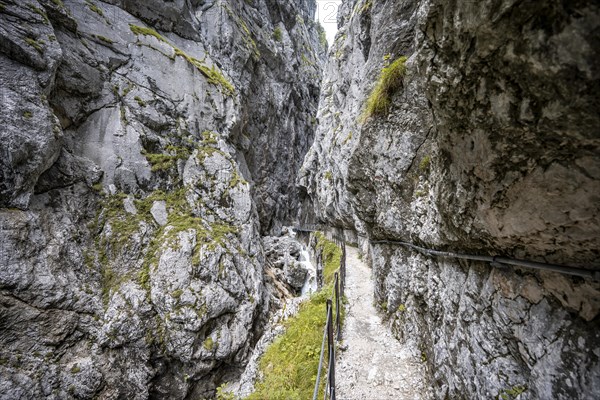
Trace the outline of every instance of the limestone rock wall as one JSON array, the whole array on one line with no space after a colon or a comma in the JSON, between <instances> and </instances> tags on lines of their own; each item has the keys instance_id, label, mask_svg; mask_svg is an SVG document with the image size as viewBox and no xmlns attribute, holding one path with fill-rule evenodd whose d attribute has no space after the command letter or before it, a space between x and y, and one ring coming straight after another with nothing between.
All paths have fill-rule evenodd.
<instances>
[{"instance_id":1,"label":"limestone rock wall","mask_svg":"<svg viewBox=\"0 0 600 400\"><path fill-rule=\"evenodd\" d=\"M0 3L0 398L174 398L200 398L213 396L216 387L240 370L258 336L269 306L263 273L264 256L259 232L273 230L294 216L294 199L284 197L313 135L309 115L316 110L323 49L313 18L314 2L253 1L97 1L45 0L25 2L7 0ZM288 145L294 150L278 155Z\"/></svg>"},{"instance_id":2,"label":"limestone rock wall","mask_svg":"<svg viewBox=\"0 0 600 400\"><path fill-rule=\"evenodd\" d=\"M400 339L409 337L420 342L438 398L594 398L600 379L598 319L600 287L596 281L517 268L493 269L487 264L428 258L398 246L367 243L378 240L402 240L428 247L478 254L499 255L598 269L599 228L599 117L595 109L599 84L597 71L599 8L592 2L539 2L535 4L510 1L358 1L344 1L338 20L340 28L325 68L315 141L304 162L299 181L314 201L319 220L339 228L359 232L376 280L376 296ZM360 114L384 64L407 55L402 88L394 93L388 114L361 121Z\"/></svg>"}]
</instances>

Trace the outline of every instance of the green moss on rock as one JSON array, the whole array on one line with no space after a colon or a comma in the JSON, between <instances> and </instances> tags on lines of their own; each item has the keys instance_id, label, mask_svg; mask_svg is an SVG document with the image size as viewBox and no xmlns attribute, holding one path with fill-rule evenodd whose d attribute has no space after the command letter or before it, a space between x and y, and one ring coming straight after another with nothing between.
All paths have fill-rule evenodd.
<instances>
[{"instance_id":1,"label":"green moss on rock","mask_svg":"<svg viewBox=\"0 0 600 400\"><path fill-rule=\"evenodd\" d=\"M212 84L220 87L226 95L232 95L235 93L235 89L229 80L222 75L221 71L216 66L208 67L203 60L200 60L189 55L184 51L168 42L165 38L152 28L143 27L132 24L130 24L130 30L137 35L143 35L155 37L158 40L170 45L173 49L175 56L181 57L203 74L208 80Z\"/></svg>"},{"instance_id":2,"label":"green moss on rock","mask_svg":"<svg viewBox=\"0 0 600 400\"><path fill-rule=\"evenodd\" d=\"M206 338L203 343L203 347L207 350L211 351L215 347L215 343L212 338L210 336Z\"/></svg>"}]
</instances>

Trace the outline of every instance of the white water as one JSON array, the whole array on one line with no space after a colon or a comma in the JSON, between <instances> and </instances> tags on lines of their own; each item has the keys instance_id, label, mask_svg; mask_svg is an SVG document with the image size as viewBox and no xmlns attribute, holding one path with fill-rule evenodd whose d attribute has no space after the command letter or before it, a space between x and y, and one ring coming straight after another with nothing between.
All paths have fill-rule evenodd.
<instances>
[{"instance_id":1,"label":"white water","mask_svg":"<svg viewBox=\"0 0 600 400\"><path fill-rule=\"evenodd\" d=\"M310 261L310 256L304 245L300 254L299 261L308 271L305 282L302 288L300 297L303 298L309 296L316 291L317 287L316 272L315 268Z\"/></svg>"}]
</instances>

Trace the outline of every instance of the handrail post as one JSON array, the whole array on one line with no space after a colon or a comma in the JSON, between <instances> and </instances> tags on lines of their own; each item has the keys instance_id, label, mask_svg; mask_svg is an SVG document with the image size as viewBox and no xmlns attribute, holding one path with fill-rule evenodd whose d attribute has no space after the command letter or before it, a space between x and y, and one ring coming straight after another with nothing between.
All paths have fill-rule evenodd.
<instances>
[{"instance_id":1,"label":"handrail post","mask_svg":"<svg viewBox=\"0 0 600 400\"><path fill-rule=\"evenodd\" d=\"M323 336L320 355L318 370L313 395L313 400L317 400L319 388L321 374L324 356L325 341L327 337L328 333L328 326L332 316L331 305L328 300L326 314L327 315L326 320L326 325L324 328Z\"/></svg>"},{"instance_id":2,"label":"handrail post","mask_svg":"<svg viewBox=\"0 0 600 400\"><path fill-rule=\"evenodd\" d=\"M339 341L341 340L340 319L340 282L338 273L336 271L335 276L335 284L334 288L336 308L336 320L335 322L336 326L336 330L337 336L336 340Z\"/></svg>"},{"instance_id":3,"label":"handrail post","mask_svg":"<svg viewBox=\"0 0 600 400\"><path fill-rule=\"evenodd\" d=\"M340 293L341 298L343 299L344 295L345 284L346 276L346 248L345 241L341 241L342 252L342 256L340 262L340 272L341 276Z\"/></svg>"},{"instance_id":4,"label":"handrail post","mask_svg":"<svg viewBox=\"0 0 600 400\"><path fill-rule=\"evenodd\" d=\"M329 359L329 371L328 376L330 400L335 400L335 352L334 347L333 328L333 324L330 318L328 321L328 337ZM330 299L328 299L327 302L328 307L332 307L332 303Z\"/></svg>"},{"instance_id":5,"label":"handrail post","mask_svg":"<svg viewBox=\"0 0 600 400\"><path fill-rule=\"evenodd\" d=\"M321 251L317 251L316 260L317 266L316 270L317 274L317 290L321 288L323 284L323 270L322 259L322 255Z\"/></svg>"}]
</instances>

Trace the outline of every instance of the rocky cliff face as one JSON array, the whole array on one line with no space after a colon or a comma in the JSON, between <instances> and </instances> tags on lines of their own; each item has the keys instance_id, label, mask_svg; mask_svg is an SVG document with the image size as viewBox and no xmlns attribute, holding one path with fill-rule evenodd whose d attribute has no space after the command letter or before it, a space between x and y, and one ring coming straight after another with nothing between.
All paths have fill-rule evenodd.
<instances>
[{"instance_id":1,"label":"rocky cliff face","mask_svg":"<svg viewBox=\"0 0 600 400\"><path fill-rule=\"evenodd\" d=\"M5 0L0 2L0 117L0 377L0 398L200 398L208 396L245 362L268 308L263 273L263 251L259 231L275 231L295 214L295 172L312 140L314 127L310 117L315 113L324 49L313 21L314 1L293 2L271 0L233 1L91 1L45 0L25 2Z\"/></svg>"},{"instance_id":2,"label":"rocky cliff face","mask_svg":"<svg viewBox=\"0 0 600 400\"><path fill-rule=\"evenodd\" d=\"M459 2L451 1L358 1L344 1L339 18L340 27L325 70L315 141L302 168L300 182L313 199L320 219L343 230L356 231L363 237L376 280L376 293L399 339L416 341L422 348L438 398L593 398L600 389L598 314L600 307L600 285L590 280L517 268L495 269L484 263L428 258L402 247L368 242L382 239L407 241L433 248L493 255L497 254L574 266L598 269L600 172L597 105L600 9L591 1L526 3L510 1ZM408 57L401 87L393 93L385 112L363 120L366 99L374 88L383 67L404 56Z\"/></svg>"}]
</instances>

